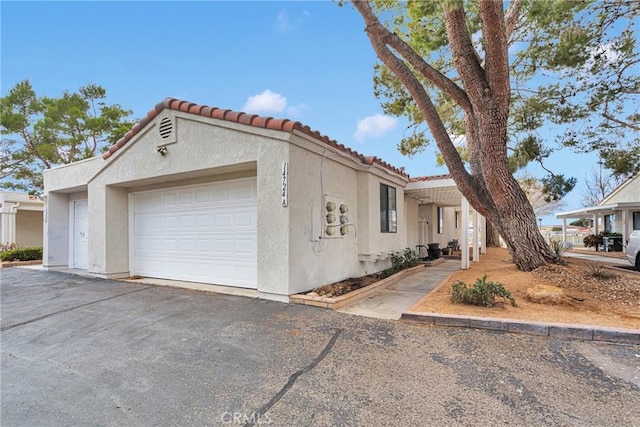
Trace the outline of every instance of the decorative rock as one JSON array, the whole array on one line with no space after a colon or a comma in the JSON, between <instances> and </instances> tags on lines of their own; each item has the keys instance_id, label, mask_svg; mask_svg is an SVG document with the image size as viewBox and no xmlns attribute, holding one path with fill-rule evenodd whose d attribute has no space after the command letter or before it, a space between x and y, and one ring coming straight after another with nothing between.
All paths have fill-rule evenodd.
<instances>
[{"instance_id":1,"label":"decorative rock","mask_svg":"<svg viewBox=\"0 0 640 427\"><path fill-rule=\"evenodd\" d=\"M566 298L566 296L563 289L555 286L543 285L538 285L527 289L526 294L526 298L530 301L537 303L546 304L559 304L563 302Z\"/></svg>"}]
</instances>

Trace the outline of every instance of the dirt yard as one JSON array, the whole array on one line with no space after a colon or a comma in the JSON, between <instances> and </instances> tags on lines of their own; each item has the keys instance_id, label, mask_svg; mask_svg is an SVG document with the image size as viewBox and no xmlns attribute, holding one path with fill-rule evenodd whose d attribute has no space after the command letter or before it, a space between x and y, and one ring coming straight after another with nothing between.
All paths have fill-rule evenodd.
<instances>
[{"instance_id":1,"label":"dirt yard","mask_svg":"<svg viewBox=\"0 0 640 427\"><path fill-rule=\"evenodd\" d=\"M481 256L479 263L472 263L470 270L461 270L455 273L428 295L412 307L411 311L431 312L552 322L640 329L640 274L610 269L600 269L592 263L565 257L568 265L549 265L528 273L519 271L511 261L507 250L499 248L489 248L487 255ZM518 307L511 307L507 302L490 308L451 303L449 294L453 282L460 280L470 285L487 273L487 280L502 283L516 300ZM557 286L563 289L568 296L563 303L551 305L530 302L525 298L527 289L539 284ZM590 270L594 269L615 275L607 279L599 279L590 275Z\"/></svg>"}]
</instances>

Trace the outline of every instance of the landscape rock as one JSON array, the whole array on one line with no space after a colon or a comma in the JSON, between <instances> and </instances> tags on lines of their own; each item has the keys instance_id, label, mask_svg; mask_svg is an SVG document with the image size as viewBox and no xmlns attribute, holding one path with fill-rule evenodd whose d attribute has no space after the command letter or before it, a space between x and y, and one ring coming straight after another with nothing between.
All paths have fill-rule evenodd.
<instances>
[{"instance_id":1,"label":"landscape rock","mask_svg":"<svg viewBox=\"0 0 640 427\"><path fill-rule=\"evenodd\" d=\"M566 300L566 296L563 289L555 286L545 285L538 285L527 289L526 294L527 300L537 303L544 304L561 304Z\"/></svg>"}]
</instances>

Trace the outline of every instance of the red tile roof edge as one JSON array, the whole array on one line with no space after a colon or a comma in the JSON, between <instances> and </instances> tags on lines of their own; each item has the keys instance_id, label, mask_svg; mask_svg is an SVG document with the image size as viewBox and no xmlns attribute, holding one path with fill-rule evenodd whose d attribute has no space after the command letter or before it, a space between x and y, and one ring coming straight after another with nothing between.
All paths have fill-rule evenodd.
<instances>
[{"instance_id":1,"label":"red tile roof edge","mask_svg":"<svg viewBox=\"0 0 640 427\"><path fill-rule=\"evenodd\" d=\"M443 174L439 175L423 176L411 178L410 181L411 182L429 181L436 180L448 179L452 179L452 176L449 174Z\"/></svg>"},{"instance_id":2,"label":"red tile roof edge","mask_svg":"<svg viewBox=\"0 0 640 427\"><path fill-rule=\"evenodd\" d=\"M409 175L405 173L403 169L397 168L377 157L365 156L351 149L297 121L292 121L288 119L278 119L213 107L191 103L187 101L171 98L167 98L157 105L128 132L101 156L106 160L128 142L131 138L137 134L163 110L168 109L242 124L256 127L287 132L291 133L296 130L349 155L368 165L377 164L399 175L408 179Z\"/></svg>"}]
</instances>

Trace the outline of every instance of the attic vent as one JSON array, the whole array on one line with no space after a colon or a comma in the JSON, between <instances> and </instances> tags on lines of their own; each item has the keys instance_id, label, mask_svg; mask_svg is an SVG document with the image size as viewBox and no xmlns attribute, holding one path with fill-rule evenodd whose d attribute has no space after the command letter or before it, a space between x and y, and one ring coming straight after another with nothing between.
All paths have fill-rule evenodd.
<instances>
[{"instance_id":1,"label":"attic vent","mask_svg":"<svg viewBox=\"0 0 640 427\"><path fill-rule=\"evenodd\" d=\"M170 137L173 131L173 125L172 120L168 117L166 117L161 120L159 127L159 132L160 136L164 139L166 139Z\"/></svg>"}]
</instances>

